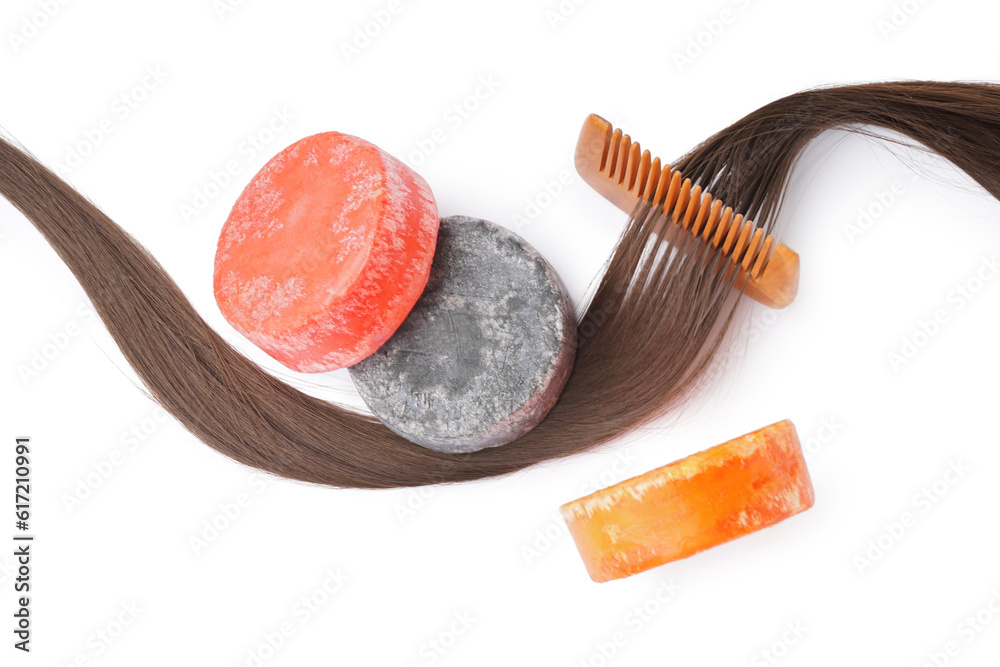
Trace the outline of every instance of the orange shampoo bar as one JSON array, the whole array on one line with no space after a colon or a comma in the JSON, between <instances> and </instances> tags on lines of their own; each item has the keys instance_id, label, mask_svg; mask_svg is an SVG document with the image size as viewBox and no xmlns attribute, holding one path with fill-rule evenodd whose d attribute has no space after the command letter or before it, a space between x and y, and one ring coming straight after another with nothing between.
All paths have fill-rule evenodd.
<instances>
[{"instance_id":1,"label":"orange shampoo bar","mask_svg":"<svg viewBox=\"0 0 1000 667\"><path fill-rule=\"evenodd\" d=\"M814 492L794 424L786 419L561 506L561 511L592 580L602 582L625 577L677 560L777 523L814 505Z\"/></svg>"},{"instance_id":2,"label":"orange shampoo bar","mask_svg":"<svg viewBox=\"0 0 1000 667\"><path fill-rule=\"evenodd\" d=\"M214 268L214 290L217 303L227 321L261 349L286 366L299 372L321 372L351 366L377 350L405 319L426 285L435 247L439 219L435 201L427 183L404 164L365 140L334 131L303 138L274 157L256 174L235 203L219 237Z\"/></svg>"}]
</instances>

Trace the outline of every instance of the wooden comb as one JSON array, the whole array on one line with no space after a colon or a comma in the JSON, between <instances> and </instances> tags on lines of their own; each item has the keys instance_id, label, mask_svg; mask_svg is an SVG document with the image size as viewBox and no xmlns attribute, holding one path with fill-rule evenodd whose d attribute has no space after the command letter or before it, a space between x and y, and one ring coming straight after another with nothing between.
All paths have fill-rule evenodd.
<instances>
[{"instance_id":1,"label":"wooden comb","mask_svg":"<svg viewBox=\"0 0 1000 667\"><path fill-rule=\"evenodd\" d=\"M737 288L745 288L746 294L760 303L773 308L784 308L792 302L797 294L799 273L799 257L793 250L775 240L773 235L764 236L764 231L713 196L650 154L600 116L592 114L585 121L579 137L575 155L575 166L583 180L624 212L631 214L640 200L645 200L662 209L669 220L732 259L738 274L734 283Z\"/></svg>"}]
</instances>

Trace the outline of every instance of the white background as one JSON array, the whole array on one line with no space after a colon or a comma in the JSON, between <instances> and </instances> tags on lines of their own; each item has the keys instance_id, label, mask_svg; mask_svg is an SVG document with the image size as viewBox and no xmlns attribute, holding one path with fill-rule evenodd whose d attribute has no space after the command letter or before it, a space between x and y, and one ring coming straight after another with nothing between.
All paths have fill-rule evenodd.
<instances>
[{"instance_id":1,"label":"white background","mask_svg":"<svg viewBox=\"0 0 1000 667\"><path fill-rule=\"evenodd\" d=\"M12 650L12 547L0 548L0 664L80 665L761 665L924 664L953 640L958 653L938 664L983 665L1000 653L1000 619L987 609L977 632L966 622L1000 593L996 417L1000 280L988 281L961 309L949 295L1000 249L1000 206L962 176L918 155L919 178L877 142L827 134L797 170L783 240L802 255L799 299L787 311L749 311L742 334L751 343L684 413L627 441L501 479L414 492L337 490L263 478L217 454L156 412L90 313L74 281L27 223L9 206L0 207L0 346L1 540L11 545L13 438L30 434L34 449L34 652ZM1000 7L990 2L899 2L892 30L893 2L615 2L557 3L403 2L386 27L348 59L343 49L389 1L346 3L248 0L225 12L210 0L152 3L106 0L61 3L51 19L38 19L39 0L7 0L0 12L0 125L53 167L111 122L68 178L156 255L208 320L256 360L268 362L229 329L216 310L210 285L215 238L241 186L272 154L303 136L330 129L356 134L415 164L434 189L442 215L469 214L514 227L552 261L579 300L612 246L625 218L572 175L553 199L544 196L570 164L578 128L588 112L600 112L667 161L765 102L820 84L904 78L1000 80L996 35ZM590 582L556 511L560 504L605 485L786 417L798 424L818 497L814 509L765 531L626 580L600 585ZM941 308L948 319L906 364L894 369L889 360ZM330 399L353 401L344 371L303 380ZM475 93L482 77L497 84L459 124L448 111ZM217 536L204 531L239 499L245 505ZM414 152L440 127L446 139L428 155ZM860 236L848 234L865 208L878 213ZM212 176L233 160L239 173L216 189ZM277 109L294 117L274 135L265 130ZM293 633L273 652L265 641L284 626ZM181 214L198 193L210 195L195 216ZM331 595L322 586L337 571L348 580ZM952 463L968 469L952 483L942 481ZM916 525L888 533L909 512ZM916 497L937 482L934 503ZM321 600L306 616L301 598ZM137 100L125 117L121 95ZM37 375L24 373L44 353Z\"/></svg>"}]
</instances>

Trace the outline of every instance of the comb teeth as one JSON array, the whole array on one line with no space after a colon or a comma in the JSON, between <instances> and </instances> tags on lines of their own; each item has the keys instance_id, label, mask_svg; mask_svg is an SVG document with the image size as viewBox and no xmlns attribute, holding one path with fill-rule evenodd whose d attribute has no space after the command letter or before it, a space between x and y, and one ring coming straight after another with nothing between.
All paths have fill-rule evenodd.
<instances>
[{"instance_id":1,"label":"comb teeth","mask_svg":"<svg viewBox=\"0 0 1000 667\"><path fill-rule=\"evenodd\" d=\"M730 259L743 277L735 282L738 289L746 285L748 295L765 305L780 308L790 304L797 292L799 263L797 254L767 234L752 221L737 213L723 202L641 148L640 144L599 116L591 115L583 125L576 151L576 168L585 181L622 210L631 213L639 201L646 201L661 209L670 221Z\"/></svg>"},{"instance_id":2,"label":"comb teeth","mask_svg":"<svg viewBox=\"0 0 1000 667\"><path fill-rule=\"evenodd\" d=\"M711 245L744 269L751 278L759 278L768 264L769 255L776 243L773 235L764 236L763 231L754 222L734 213L732 209L675 170L653 158L648 150L641 150L640 144L616 128L608 140L600 173L613 184L636 200L647 200L655 207L660 207L671 221Z\"/></svg>"}]
</instances>

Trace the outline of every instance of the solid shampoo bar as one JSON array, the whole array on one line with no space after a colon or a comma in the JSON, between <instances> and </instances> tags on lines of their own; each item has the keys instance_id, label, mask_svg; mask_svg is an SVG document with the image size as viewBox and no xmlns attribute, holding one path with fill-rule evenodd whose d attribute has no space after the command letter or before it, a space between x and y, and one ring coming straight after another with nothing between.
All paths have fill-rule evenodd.
<instances>
[{"instance_id":1,"label":"solid shampoo bar","mask_svg":"<svg viewBox=\"0 0 1000 667\"><path fill-rule=\"evenodd\" d=\"M575 355L576 328L573 311L556 274L546 260L524 240L506 228L481 219L457 216L442 219L436 255L425 292L394 336L373 355L350 369L356 388L375 415L393 431L422 446L444 452L466 453L510 442L534 427L550 410L567 382Z\"/></svg>"},{"instance_id":2,"label":"solid shampoo bar","mask_svg":"<svg viewBox=\"0 0 1000 667\"><path fill-rule=\"evenodd\" d=\"M285 149L263 167L239 196L221 232L215 262L214 293L221 312L231 324L264 351L294 371L319 372L350 366L369 356L392 335L414 305L426 284L434 252L439 220L434 198L426 182L408 167L370 143L351 135L331 132L306 137Z\"/></svg>"},{"instance_id":3,"label":"solid shampoo bar","mask_svg":"<svg viewBox=\"0 0 1000 667\"><path fill-rule=\"evenodd\" d=\"M770 526L811 507L814 501L813 489L794 425L788 420L779 422L563 505L561 511L592 580L600 582L625 577L690 555Z\"/></svg>"}]
</instances>

